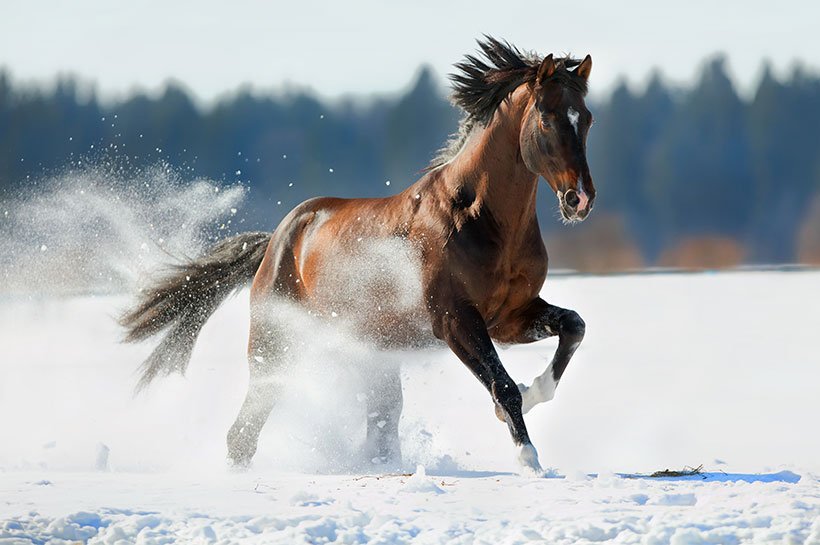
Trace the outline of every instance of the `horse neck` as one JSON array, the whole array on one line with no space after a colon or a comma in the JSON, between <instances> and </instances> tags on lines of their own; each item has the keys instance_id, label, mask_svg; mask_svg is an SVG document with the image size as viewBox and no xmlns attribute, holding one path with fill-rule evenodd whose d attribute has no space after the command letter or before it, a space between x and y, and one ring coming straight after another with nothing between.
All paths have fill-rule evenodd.
<instances>
[{"instance_id":1,"label":"horse neck","mask_svg":"<svg viewBox=\"0 0 820 545\"><path fill-rule=\"evenodd\" d=\"M485 210L489 211L502 229L520 233L523 226L535 219L535 202L538 177L527 168L522 160L519 137L523 118L529 104L530 93L523 86L498 108L491 121L486 127L475 130L461 151L448 165L448 185L453 194L458 194L466 188L476 197L472 207L476 215Z\"/></svg>"}]
</instances>

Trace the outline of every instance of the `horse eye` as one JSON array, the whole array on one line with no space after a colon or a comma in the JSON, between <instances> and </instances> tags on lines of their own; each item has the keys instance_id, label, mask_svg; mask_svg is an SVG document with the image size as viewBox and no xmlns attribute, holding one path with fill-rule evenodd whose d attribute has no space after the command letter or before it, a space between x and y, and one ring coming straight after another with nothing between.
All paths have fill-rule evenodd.
<instances>
[{"instance_id":1,"label":"horse eye","mask_svg":"<svg viewBox=\"0 0 820 545\"><path fill-rule=\"evenodd\" d=\"M553 114L542 114L539 116L539 120L541 127L545 130L551 130L553 121L555 117Z\"/></svg>"}]
</instances>

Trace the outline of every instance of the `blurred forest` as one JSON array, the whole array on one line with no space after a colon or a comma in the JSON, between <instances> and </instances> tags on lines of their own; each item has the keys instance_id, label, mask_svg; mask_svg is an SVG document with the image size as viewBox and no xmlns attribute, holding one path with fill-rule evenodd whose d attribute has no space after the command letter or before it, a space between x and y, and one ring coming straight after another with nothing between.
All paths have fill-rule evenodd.
<instances>
[{"instance_id":1,"label":"blurred forest","mask_svg":"<svg viewBox=\"0 0 820 545\"><path fill-rule=\"evenodd\" d=\"M722 267L743 264L820 263L820 78L797 66L786 79L777 79L767 67L751 99L745 100L737 94L721 56L707 61L695 82L687 88L671 87L658 73L638 92L623 84L589 106L597 121L590 133L588 156L598 192L595 211L587 222L569 228L558 223L554 196L543 185L539 195L539 215L553 265L589 271L608 271L654 266L687 267ZM117 101L101 101L90 86L64 76L49 88L18 85L7 71L0 71L0 199L13 199L37 189L37 182L79 163L119 156L135 169L166 161L186 179L204 177L227 183L240 182L249 188L243 227L273 229L281 217L300 201L315 195L380 196L395 193L416 179L434 153L456 129L460 114L450 105L436 76L423 67L405 92L393 96L325 101L310 92L297 90L266 94L243 89L206 107L200 107L182 85L170 82L160 95L135 94Z\"/></svg>"}]
</instances>

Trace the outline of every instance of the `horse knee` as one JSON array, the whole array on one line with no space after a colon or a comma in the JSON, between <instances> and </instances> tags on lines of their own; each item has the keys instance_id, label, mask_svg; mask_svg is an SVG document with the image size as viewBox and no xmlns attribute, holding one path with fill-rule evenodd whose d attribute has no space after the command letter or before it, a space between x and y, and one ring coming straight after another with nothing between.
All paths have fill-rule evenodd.
<instances>
[{"instance_id":1,"label":"horse knee","mask_svg":"<svg viewBox=\"0 0 820 545\"><path fill-rule=\"evenodd\" d=\"M560 327L560 335L565 337L570 341L574 343L579 343L583 340L585 333L585 322L576 311L568 310L561 320Z\"/></svg>"}]
</instances>

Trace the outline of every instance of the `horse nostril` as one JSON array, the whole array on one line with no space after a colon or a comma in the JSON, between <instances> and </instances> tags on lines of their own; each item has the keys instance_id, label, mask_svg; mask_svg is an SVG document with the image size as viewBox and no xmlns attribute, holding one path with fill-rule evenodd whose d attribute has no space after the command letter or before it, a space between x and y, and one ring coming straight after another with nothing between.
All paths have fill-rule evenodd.
<instances>
[{"instance_id":1,"label":"horse nostril","mask_svg":"<svg viewBox=\"0 0 820 545\"><path fill-rule=\"evenodd\" d=\"M580 201L580 198L575 190L568 190L564 196L565 203L571 208L576 209Z\"/></svg>"}]
</instances>

